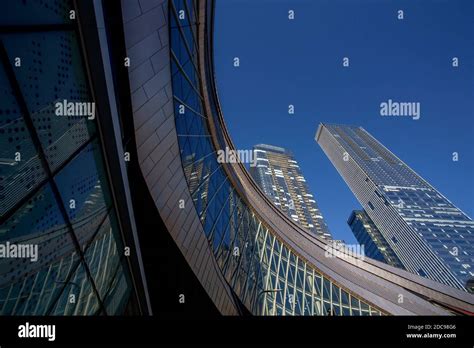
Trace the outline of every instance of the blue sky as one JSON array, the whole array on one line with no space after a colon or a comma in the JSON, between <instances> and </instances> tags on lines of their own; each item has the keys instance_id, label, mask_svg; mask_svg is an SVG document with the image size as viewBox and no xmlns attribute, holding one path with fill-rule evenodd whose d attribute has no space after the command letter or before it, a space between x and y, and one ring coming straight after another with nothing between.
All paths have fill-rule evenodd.
<instances>
[{"instance_id":1,"label":"blue sky","mask_svg":"<svg viewBox=\"0 0 474 348\"><path fill-rule=\"evenodd\" d=\"M227 126L237 149L250 149L254 144L265 143L284 147L293 151L334 237L350 243L356 242L346 222L351 211L361 206L313 138L319 122L342 123L362 126L454 203L470 216L474 216L474 1L418 1L266 0L218 0L216 6L214 60L218 91ZM421 116L418 121L407 117L380 117L380 103L389 100L421 103ZM350 57L350 68L343 68L342 57ZM233 67L233 57L240 57L240 68ZM459 67L452 68L452 57L459 57ZM288 115L288 104L295 105L295 115ZM289 9L295 10L295 21L288 20ZM452 152L459 152L459 162L452 162ZM404 20L397 20L398 9L404 10Z\"/></svg>"}]
</instances>

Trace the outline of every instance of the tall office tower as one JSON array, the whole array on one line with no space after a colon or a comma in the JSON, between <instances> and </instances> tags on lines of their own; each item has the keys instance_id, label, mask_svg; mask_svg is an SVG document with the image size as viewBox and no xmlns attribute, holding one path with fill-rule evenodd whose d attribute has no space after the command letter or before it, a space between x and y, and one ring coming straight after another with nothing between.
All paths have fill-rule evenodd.
<instances>
[{"instance_id":1,"label":"tall office tower","mask_svg":"<svg viewBox=\"0 0 474 348\"><path fill-rule=\"evenodd\" d=\"M369 257L386 263L396 267L404 269L402 264L390 246L371 219L364 210L353 210L348 220L348 224L360 245L364 246L364 254Z\"/></svg>"},{"instance_id":2,"label":"tall office tower","mask_svg":"<svg viewBox=\"0 0 474 348\"><path fill-rule=\"evenodd\" d=\"M465 290L467 281L474 275L473 265L474 223L470 218L361 127L321 124L317 131L315 139L339 172L380 232L406 269L414 273L451 286Z\"/></svg>"},{"instance_id":3,"label":"tall office tower","mask_svg":"<svg viewBox=\"0 0 474 348\"><path fill-rule=\"evenodd\" d=\"M257 165L249 169L252 176L268 197L282 210L296 222L313 233L325 239L332 239L327 226L313 196L310 192L296 160L291 152L283 148L264 144L254 146L254 154Z\"/></svg>"}]
</instances>

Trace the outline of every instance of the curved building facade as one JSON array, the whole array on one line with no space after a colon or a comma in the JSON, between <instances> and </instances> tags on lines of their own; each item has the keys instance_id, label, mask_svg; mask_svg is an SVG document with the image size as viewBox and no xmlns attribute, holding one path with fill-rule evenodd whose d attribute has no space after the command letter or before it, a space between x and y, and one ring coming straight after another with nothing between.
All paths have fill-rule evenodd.
<instances>
[{"instance_id":1,"label":"curved building facade","mask_svg":"<svg viewBox=\"0 0 474 348\"><path fill-rule=\"evenodd\" d=\"M141 84L134 92L138 100L143 91L148 99L142 103L138 101L134 115L138 136L143 144L138 150L142 169L159 210L170 232L209 295L223 314L236 314L242 305L254 315L332 315L437 314L442 315L473 310L473 297L469 294L369 259L361 260L355 257L327 257L328 246L325 241L310 234L298 226L272 204L255 184L242 164L220 163L216 159L218 149L234 148L224 122L214 81L212 43L214 7L213 1L172 1L161 6L167 24L160 32L161 50L140 58L145 66L148 59L154 68L155 57L161 56L160 69L154 69L156 77ZM124 25L127 38L127 26L141 19L137 17ZM150 98L148 91L156 86L159 90ZM129 54L133 53L137 43L130 43ZM168 168L165 172L156 172L158 168ZM159 92L166 97L158 101ZM132 84L134 77L133 71L130 75ZM185 207L179 207L180 199Z\"/></svg>"},{"instance_id":2,"label":"curved building facade","mask_svg":"<svg viewBox=\"0 0 474 348\"><path fill-rule=\"evenodd\" d=\"M213 62L213 33L214 1L139 1L123 0L119 2L95 1L9 2L10 10L0 14L1 65L0 78L5 97L1 101L1 217L0 242L39 244L39 262L25 264L24 260L0 259L0 314L110 315L121 314L152 314L150 285L160 270L146 265L149 236L166 234L218 311L225 315L446 315L474 312L473 295L370 259L334 252L328 242L303 229L277 208L259 188L241 163L219 163L217 150L235 149L226 127L215 84ZM63 100L95 103L97 117L53 117L52 105ZM167 231L142 223L142 216L155 214ZM17 69L14 64L19 56L28 69ZM150 202L148 206L140 205L143 190ZM24 160L15 163L15 153L19 150Z\"/></svg>"}]
</instances>

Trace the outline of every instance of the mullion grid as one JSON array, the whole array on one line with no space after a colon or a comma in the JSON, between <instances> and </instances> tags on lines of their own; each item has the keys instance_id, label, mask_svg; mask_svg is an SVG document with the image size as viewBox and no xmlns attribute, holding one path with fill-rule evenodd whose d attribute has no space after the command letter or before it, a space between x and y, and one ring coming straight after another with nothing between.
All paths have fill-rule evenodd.
<instances>
[{"instance_id":1,"label":"mullion grid","mask_svg":"<svg viewBox=\"0 0 474 348\"><path fill-rule=\"evenodd\" d=\"M190 47L186 37L184 33L184 27L192 29L191 30L193 41L195 37L195 29L196 23L191 23L189 15L187 16L189 25L181 25L174 2L175 1L171 1L170 11L172 12L175 21L180 35L192 63L199 78L201 78L199 71L195 63L195 59L194 58L198 59L198 47L194 41L194 46L196 55L195 57ZM186 11L188 11L186 4Z\"/></svg>"},{"instance_id":2,"label":"mullion grid","mask_svg":"<svg viewBox=\"0 0 474 348\"><path fill-rule=\"evenodd\" d=\"M193 14L191 17L190 12L191 14L188 4L189 3L185 0L183 1L185 6L188 22L190 25L192 31L192 35L194 46L197 52L198 45L197 40L197 30L196 30L198 22L196 15L198 13L193 9Z\"/></svg>"},{"instance_id":3,"label":"mullion grid","mask_svg":"<svg viewBox=\"0 0 474 348\"><path fill-rule=\"evenodd\" d=\"M188 109L197 115L205 119L207 119L206 115L205 117L201 112L199 112L189 105L185 101L181 100L178 96L174 95L173 96L174 100L175 98L175 102L177 102L181 105L186 106L184 107ZM178 113L178 115L182 115L180 114Z\"/></svg>"},{"instance_id":4,"label":"mullion grid","mask_svg":"<svg viewBox=\"0 0 474 348\"><path fill-rule=\"evenodd\" d=\"M258 257L258 263L259 267L257 277L257 284L254 291L253 302L252 300L253 306L251 309L259 315L265 314L265 307L266 309L265 299L260 296L266 289L269 267L270 269L269 260L266 253L267 246L267 242L270 235L271 236L269 232L259 220L258 233L256 239L257 245L260 238L262 239L262 243L260 245L261 252L257 255Z\"/></svg>"},{"instance_id":5,"label":"mullion grid","mask_svg":"<svg viewBox=\"0 0 474 348\"><path fill-rule=\"evenodd\" d=\"M191 79L187 74L181 63L175 54L173 50L171 50L171 55L172 59L180 73L194 90L199 98L202 100L203 100L203 98L200 93L197 89L195 85L193 83Z\"/></svg>"},{"instance_id":6,"label":"mullion grid","mask_svg":"<svg viewBox=\"0 0 474 348\"><path fill-rule=\"evenodd\" d=\"M303 262L303 283L302 287L303 297L303 302L301 305L302 310L301 313L303 315L307 314L308 312L306 309L307 304L306 303L306 266L306 262Z\"/></svg>"},{"instance_id":7,"label":"mullion grid","mask_svg":"<svg viewBox=\"0 0 474 348\"><path fill-rule=\"evenodd\" d=\"M238 217L241 215L241 203L239 198L234 194L235 199L234 203L234 207L232 212L229 218L229 222L226 226L226 228L223 232L220 238L219 244L216 249L215 253L217 261L221 266L221 271L225 277L225 268L227 259L224 255L225 249L224 251L223 245L225 240L229 235L229 247L230 245L230 229L232 228L231 224L240 224L242 221L242 219ZM230 248L228 252L233 252Z\"/></svg>"},{"instance_id":8,"label":"mullion grid","mask_svg":"<svg viewBox=\"0 0 474 348\"><path fill-rule=\"evenodd\" d=\"M200 181L193 192L192 191L191 197L193 200L199 200L202 205L202 211L197 211L198 215L201 220L205 219L205 215L207 211L208 206L209 192L212 188L215 192L215 182L211 179L215 173L219 172L220 166L221 165L217 165L213 170L211 166L214 164L212 157L210 162L203 162L202 174L203 174ZM201 196L205 193L206 194L205 198ZM209 171L212 170L212 172Z\"/></svg>"},{"instance_id":9,"label":"mullion grid","mask_svg":"<svg viewBox=\"0 0 474 348\"><path fill-rule=\"evenodd\" d=\"M212 197L208 199L207 204L204 211L202 216L199 217L204 227L204 230L207 231L208 229L208 225L210 225L210 230L217 220L217 216L214 216L215 214L214 208L218 207L221 202L223 193L225 196L225 190L222 190L222 188L227 182L228 178L225 176L223 181L215 191Z\"/></svg>"},{"instance_id":10,"label":"mullion grid","mask_svg":"<svg viewBox=\"0 0 474 348\"><path fill-rule=\"evenodd\" d=\"M67 229L71 237L77 254L79 259L75 266L70 270L62 288L56 297L47 307L46 313L50 313L54 308L57 302L61 297L72 277L78 271L80 266L84 267L85 277L89 283L98 303L100 311L105 315L107 315L103 301L98 291L90 269L87 263L78 239L74 231L73 225L65 208L62 196L54 178L58 174L69 164L89 145L97 139L97 133L95 133L72 153L58 166L53 169L49 163L29 110L26 100L25 100L18 80L9 60L7 52L2 39L0 37L0 59L4 67L16 100L20 109L34 147L41 164L46 175L45 179L13 206L9 210L2 218L0 222L3 223L22 205L49 183L57 206L64 221ZM59 25L48 25L6 26L0 26L0 34L11 33L39 32L54 31L73 31L78 38L79 36L77 25L63 24ZM102 225L105 220L102 220L93 235L95 235ZM113 207L113 203L106 209L109 210ZM79 307L79 303L76 303L76 311ZM81 59L84 63L84 58L81 53ZM55 291L51 291L52 296Z\"/></svg>"},{"instance_id":11,"label":"mullion grid","mask_svg":"<svg viewBox=\"0 0 474 348\"><path fill-rule=\"evenodd\" d=\"M110 244L114 244L115 248L113 249L118 252L118 256L116 268L113 270L114 276L109 279L109 283L107 284L102 283L102 286L105 286L106 290L104 294L103 299L105 299L108 292L112 290L110 286L114 281L116 274L122 265L124 261L127 262L127 256L123 253L119 253L118 251L123 249L124 245L121 239L116 240L112 229L108 232L106 232L103 236L99 236L99 233L103 227L108 218L110 226L112 225L115 217L112 213L112 208L110 207L108 211L103 220L94 234L84 251L86 259L87 257L86 252L92 247L92 243L97 244L102 237L104 241L108 237L109 248L110 252L114 250L110 250ZM109 253L107 253L107 264L110 262L109 257L110 259ZM101 272L103 279L105 276L106 272ZM99 263L98 268L103 267L103 264ZM92 265L92 260L87 263ZM117 244L120 243L121 245ZM99 272L96 273L100 274Z\"/></svg>"},{"instance_id":12,"label":"mullion grid","mask_svg":"<svg viewBox=\"0 0 474 348\"><path fill-rule=\"evenodd\" d=\"M256 257L255 250L257 247L256 243L256 239L258 236L258 230L256 226L254 214L249 215L249 224L247 238L245 242L246 257L246 261L248 265L246 275L243 286L244 292L242 298L242 303L246 301L247 297L251 296L252 291L253 291L257 284L258 278L257 280L259 270L258 263L254 262ZM256 283L248 285L252 280L253 277L255 282ZM248 244L250 241L251 245L249 249L247 244ZM252 233L254 233L254 237L252 239Z\"/></svg>"},{"instance_id":13,"label":"mullion grid","mask_svg":"<svg viewBox=\"0 0 474 348\"><path fill-rule=\"evenodd\" d=\"M229 267L232 267L232 258L235 246L235 243L239 236L239 232L243 223L245 219L244 217L248 212L247 207L239 200L237 215L239 217L239 211L241 212L238 224L235 229L234 234L231 241L230 240L229 250L222 269L224 275L229 282L233 284L235 280L233 276L235 269L230 269L230 274L228 274ZM239 250L239 256L240 254L240 248ZM229 234L231 231L229 229Z\"/></svg>"},{"instance_id":14,"label":"mullion grid","mask_svg":"<svg viewBox=\"0 0 474 348\"><path fill-rule=\"evenodd\" d=\"M251 217L247 206L245 210L246 211L247 221L247 228L244 227L242 233L244 234L242 239L237 241L241 242L239 249L239 258L235 269L233 272L232 277L233 281L232 285L234 289L237 282L239 283L238 293L239 291L243 302L245 298L245 283L247 279L248 273L248 269L246 273L242 265L244 260L248 262L246 255L247 255L248 242L250 234ZM245 278L241 279L244 274Z\"/></svg>"},{"instance_id":15,"label":"mullion grid","mask_svg":"<svg viewBox=\"0 0 474 348\"><path fill-rule=\"evenodd\" d=\"M212 249L212 242L211 242L216 229L219 225L222 214L227 207L228 202L229 202L232 195L233 191L231 188L226 196L227 197L221 207L218 214L214 220L213 224L209 233L207 233L207 237Z\"/></svg>"},{"instance_id":16,"label":"mullion grid","mask_svg":"<svg viewBox=\"0 0 474 348\"><path fill-rule=\"evenodd\" d=\"M270 236L270 243L264 246L264 253L267 253L267 249L269 248L268 261L268 266L265 279L264 280L265 286L262 292L264 297L264 315L273 314L274 304L269 291L272 291L274 289L274 285L271 280L272 278L272 264L274 257L274 249L276 243L278 247L278 244L275 237L267 229L267 236ZM272 306L273 307L269 308L270 301ZM276 274L275 279L276 281ZM276 268L275 271L276 273Z\"/></svg>"},{"instance_id":17,"label":"mullion grid","mask_svg":"<svg viewBox=\"0 0 474 348\"><path fill-rule=\"evenodd\" d=\"M290 258L291 250L287 249L283 243L280 244L282 245L281 252L281 256L280 261L281 265L286 264L286 268L284 269L285 273L285 274L282 281L284 285L282 291L283 291L282 298L282 304L281 302L282 310L282 315L286 316L287 314L287 305L286 307L287 299L288 298L288 303L290 303L288 296L287 297L289 279L288 277L290 266L291 268ZM282 260L284 251L286 254L286 261ZM278 280L280 283L280 272L278 272Z\"/></svg>"},{"instance_id":18,"label":"mullion grid","mask_svg":"<svg viewBox=\"0 0 474 348\"><path fill-rule=\"evenodd\" d=\"M282 255L284 251L284 247L282 243L275 237L275 243L279 249L277 252L278 261L277 262L274 288L270 290L275 291L275 296L273 300L273 315L275 315L278 309L277 299L281 297L282 301L279 305L282 309L282 316L285 312L284 307L285 296L284 298L286 287L286 280L284 279L282 280L283 286L283 290L280 286L280 278L279 274L283 264L282 259ZM283 270L287 276L287 268ZM275 254L272 255L275 257ZM288 260L285 261L288 262Z\"/></svg>"},{"instance_id":19,"label":"mullion grid","mask_svg":"<svg viewBox=\"0 0 474 348\"><path fill-rule=\"evenodd\" d=\"M302 312L302 307L304 299L304 280L300 279L302 278L301 272L303 272L303 278L304 279L304 265L302 270L300 270L300 266L305 264L296 254L295 267L295 272L294 295L294 304L293 315L301 315L303 311ZM301 292L301 300L299 295Z\"/></svg>"},{"instance_id":20,"label":"mullion grid","mask_svg":"<svg viewBox=\"0 0 474 348\"><path fill-rule=\"evenodd\" d=\"M260 281L261 280L262 270L264 267L260 257L260 253L258 241L261 236L263 229L260 227L262 226L261 222L256 220L254 215L252 213L252 219L256 228L255 238L254 243L254 247L251 253L252 261L251 261L255 268L254 271L255 279L255 283L251 289L247 293L247 298L243 300L250 303L249 307L253 313L255 312L256 298L256 294L258 294ZM261 312L257 310L257 314Z\"/></svg>"},{"instance_id":21,"label":"mullion grid","mask_svg":"<svg viewBox=\"0 0 474 348\"><path fill-rule=\"evenodd\" d=\"M285 287L284 285L283 301L282 306L284 315L288 314L293 315L294 311L294 305L295 301L294 294L296 278L295 274L292 270L292 265L291 260L294 255L289 248L286 248L282 242L282 248L287 249L287 266L284 281ZM288 293L292 287L293 289L293 294ZM293 279L290 281L289 274L291 273ZM287 305L288 302L288 307Z\"/></svg>"},{"instance_id":22,"label":"mullion grid","mask_svg":"<svg viewBox=\"0 0 474 348\"><path fill-rule=\"evenodd\" d=\"M319 314L324 314L325 310L324 281L326 278L329 283L329 296L326 300L331 311L336 304L332 302L333 288L338 290L338 305L342 314L342 301L341 294L342 288L334 284L331 280L316 272L314 268L308 267L307 263L295 254L294 276L292 284L288 284L288 272L293 272L289 268L291 264L290 259L292 254L291 250L287 248L258 220L258 225L255 237L255 249L258 249L258 239L263 229L265 229L261 251L257 256L260 261L259 266L257 279L265 273L267 275L262 279L265 285L263 290L255 295L251 303L258 304L260 294L264 295L262 313L275 314L277 306L276 302L278 295L275 295L277 289L269 289L269 287L276 287L280 282L284 281L284 289L279 289L279 291L284 291L283 300L282 307L284 314L286 311L285 304L289 286L293 287L293 295L294 299L290 310L292 314L296 314L296 311L305 313L307 308L311 305L311 309L308 314L315 315L316 303L320 303ZM239 199L230 214L229 221L222 236L218 247L215 251L216 259L220 260L224 253L224 251L221 247L225 240L225 236L229 231L233 222L237 222L238 226L232 240L229 245L230 247L228 254L221 268L224 275L227 273L229 265L229 259L237 240L240 241L240 231L244 216L243 214L247 214L249 228L243 239L245 243L251 234L250 227L250 211ZM202 100L202 96L193 84L175 53L172 51L172 59L176 64L178 71L186 79L188 84L193 88L200 100ZM180 38L184 41L184 46L187 52L187 56L191 58L193 66L196 68L196 63L194 54L190 48L186 36L183 31L182 25L178 25ZM237 266L233 272L232 276L227 275L226 278L234 285L240 275L240 266L243 255L240 255L239 261ZM280 269L284 247L289 256L286 260L285 279L280 279ZM179 102L196 114L204 119L208 117L196 112L186 101L187 97L183 100L175 95L175 102ZM267 254L267 244L271 242L270 254L266 271L262 263ZM211 244L215 234L217 221L222 211L222 208L213 224ZM308 280L307 275L311 275L311 280L314 284L308 284L311 290L309 295L306 283ZM296 303L298 296L298 289L301 290L302 297L297 310ZM172 11L178 24L179 21L174 3L172 3ZM184 2L186 12L191 23L190 11L186 2ZM320 292L315 292L315 282L320 282ZM203 181L210 181L215 171L207 176ZM275 284L272 284L272 273L275 273ZM194 26L191 30L192 37L195 38ZM247 283L250 273L249 271L244 283ZM272 269L275 262L278 269ZM199 71L194 69L198 76L200 77ZM309 297L311 303L306 303ZM273 308L268 307L272 302ZM256 293L259 286L255 286ZM234 195L238 200L238 194ZM227 202L230 196L229 194L226 201ZM352 308L350 303L348 308Z\"/></svg>"}]
</instances>

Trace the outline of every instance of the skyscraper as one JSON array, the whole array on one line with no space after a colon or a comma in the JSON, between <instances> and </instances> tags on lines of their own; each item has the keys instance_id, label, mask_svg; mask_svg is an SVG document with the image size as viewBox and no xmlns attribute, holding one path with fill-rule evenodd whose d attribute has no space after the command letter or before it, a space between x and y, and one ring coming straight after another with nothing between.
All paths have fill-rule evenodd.
<instances>
[{"instance_id":1,"label":"skyscraper","mask_svg":"<svg viewBox=\"0 0 474 348\"><path fill-rule=\"evenodd\" d=\"M251 166L250 171L251 175L269 198L294 221L315 234L325 239L332 239L326 224L313 196L310 192L299 166L292 153L284 148L264 144L254 145L254 153L256 160L256 167Z\"/></svg>"},{"instance_id":2,"label":"skyscraper","mask_svg":"<svg viewBox=\"0 0 474 348\"><path fill-rule=\"evenodd\" d=\"M266 198L241 163L222 163L216 153L224 148L233 148L219 103L212 61L214 1L93 1L43 0L5 3L0 21L0 133L0 315L71 315L176 314L275 315L445 315L455 313L474 313L474 296L398 269L391 269L371 260L365 261L351 255L327 257L326 242L309 235ZM94 117L56 113L57 100L97 106ZM29 255L14 255L20 246L22 251L37 250ZM403 303L392 301L400 294L406 299ZM130 67L124 65L124 57L129 58Z\"/></svg>"},{"instance_id":3,"label":"skyscraper","mask_svg":"<svg viewBox=\"0 0 474 348\"><path fill-rule=\"evenodd\" d=\"M464 213L361 127L321 124L317 131L315 139L339 172L376 226L406 269L414 273L451 286L465 290L466 283L474 274L473 266L474 222Z\"/></svg>"},{"instance_id":4,"label":"skyscraper","mask_svg":"<svg viewBox=\"0 0 474 348\"><path fill-rule=\"evenodd\" d=\"M376 226L364 210L353 210L348 220L348 224L360 245L364 246L364 254L369 257L386 263L396 267L404 269L404 268L400 261Z\"/></svg>"}]
</instances>

